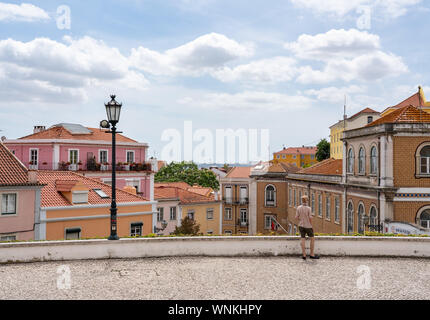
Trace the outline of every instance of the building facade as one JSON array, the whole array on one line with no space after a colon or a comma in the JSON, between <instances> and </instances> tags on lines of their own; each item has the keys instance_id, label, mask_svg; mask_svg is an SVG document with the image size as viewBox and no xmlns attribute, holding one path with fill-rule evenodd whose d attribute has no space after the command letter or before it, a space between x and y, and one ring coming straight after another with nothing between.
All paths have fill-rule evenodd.
<instances>
[{"instance_id":1,"label":"building facade","mask_svg":"<svg viewBox=\"0 0 430 320\"><path fill-rule=\"evenodd\" d=\"M36 172L30 171L0 142L0 241L27 240L34 240L35 219L39 214L42 184L38 182Z\"/></svg>"},{"instance_id":2,"label":"building facade","mask_svg":"<svg viewBox=\"0 0 430 320\"><path fill-rule=\"evenodd\" d=\"M317 163L316 155L317 149L316 147L308 147L302 146L304 147L297 147L285 148L285 146L283 150L274 153L273 161L276 163L277 162L292 164L299 168L312 165Z\"/></svg>"}]
</instances>

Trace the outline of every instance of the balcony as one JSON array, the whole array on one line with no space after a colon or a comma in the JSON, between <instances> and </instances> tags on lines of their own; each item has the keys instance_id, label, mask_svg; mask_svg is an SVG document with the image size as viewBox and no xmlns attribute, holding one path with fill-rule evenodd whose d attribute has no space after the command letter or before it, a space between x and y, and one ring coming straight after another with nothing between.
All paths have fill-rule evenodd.
<instances>
[{"instance_id":1,"label":"balcony","mask_svg":"<svg viewBox=\"0 0 430 320\"><path fill-rule=\"evenodd\" d=\"M223 201L227 204L233 204L233 198L231 197L223 197Z\"/></svg>"},{"instance_id":2,"label":"balcony","mask_svg":"<svg viewBox=\"0 0 430 320\"><path fill-rule=\"evenodd\" d=\"M241 205L245 205L249 203L249 199L246 197L244 198L240 198L239 200L239 204Z\"/></svg>"},{"instance_id":3,"label":"balcony","mask_svg":"<svg viewBox=\"0 0 430 320\"><path fill-rule=\"evenodd\" d=\"M101 171L99 172L107 171L111 171L113 167L109 164L102 164L88 161L85 165L81 162L77 164L72 164L69 162L65 162L63 161L58 163L49 162L33 163L28 163L27 167L31 170L48 170L71 171ZM146 172L151 172L152 168L151 163L131 163L133 164L118 163L115 170L120 171Z\"/></svg>"},{"instance_id":4,"label":"balcony","mask_svg":"<svg viewBox=\"0 0 430 320\"><path fill-rule=\"evenodd\" d=\"M237 225L241 227L248 227L249 223L248 220L244 220L238 219L237 221Z\"/></svg>"}]
</instances>

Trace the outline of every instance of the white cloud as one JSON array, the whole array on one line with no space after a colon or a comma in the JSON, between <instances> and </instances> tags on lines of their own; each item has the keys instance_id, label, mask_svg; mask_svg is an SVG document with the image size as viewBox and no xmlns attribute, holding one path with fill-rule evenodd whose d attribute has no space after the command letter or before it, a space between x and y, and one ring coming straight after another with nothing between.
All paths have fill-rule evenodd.
<instances>
[{"instance_id":1,"label":"white cloud","mask_svg":"<svg viewBox=\"0 0 430 320\"><path fill-rule=\"evenodd\" d=\"M362 86L353 85L346 87L328 87L317 90L315 89L306 90L305 93L308 95L316 97L318 100L335 104L344 103L345 95L348 97L355 94L362 93L366 92L366 88Z\"/></svg>"},{"instance_id":2,"label":"white cloud","mask_svg":"<svg viewBox=\"0 0 430 320\"><path fill-rule=\"evenodd\" d=\"M413 6L419 4L423 0L347 0L349 1L341 0L291 0L292 3L298 7L309 9L319 14L333 14L339 17L343 17L353 12L356 12L361 6L367 6L371 8L373 12L377 12L377 14L384 15L392 18L396 18L407 13L408 9Z\"/></svg>"},{"instance_id":3,"label":"white cloud","mask_svg":"<svg viewBox=\"0 0 430 320\"><path fill-rule=\"evenodd\" d=\"M0 2L0 21L25 21L29 22L43 20L49 20L50 18L48 14L42 9L38 7L31 4L23 3L20 5L5 3Z\"/></svg>"},{"instance_id":4,"label":"white cloud","mask_svg":"<svg viewBox=\"0 0 430 320\"><path fill-rule=\"evenodd\" d=\"M191 106L215 110L244 111L259 111L263 112L270 111L281 111L302 110L310 107L313 100L307 97L299 95L288 95L280 93L255 91L246 91L234 94L224 93L211 93L199 98L184 97L177 102L186 106Z\"/></svg>"},{"instance_id":5,"label":"white cloud","mask_svg":"<svg viewBox=\"0 0 430 320\"><path fill-rule=\"evenodd\" d=\"M391 53L382 52L379 37L364 31L359 31L355 29L345 30L340 30L331 30L325 33L314 35L301 35L296 42L289 43L285 44L285 48L293 52L297 59L313 60L324 63L322 69L316 70L310 66L303 66L298 69L300 74L297 78L298 82L307 84L312 83L326 83L339 80L346 81L360 80L364 81L377 80L389 76L396 76L408 71L407 67L404 63L402 58Z\"/></svg>"},{"instance_id":6,"label":"white cloud","mask_svg":"<svg viewBox=\"0 0 430 320\"><path fill-rule=\"evenodd\" d=\"M225 67L219 70L212 72L212 75L219 80L223 82L232 82L236 81L247 82L258 82L262 84L290 81L295 77L298 72L295 59L288 57L273 57L275 58L264 59L241 65L232 68L228 67Z\"/></svg>"},{"instance_id":7,"label":"white cloud","mask_svg":"<svg viewBox=\"0 0 430 320\"><path fill-rule=\"evenodd\" d=\"M229 62L244 57L250 57L253 53L253 46L250 44L240 44L234 40L230 39L223 35L211 32L181 46L166 51L162 53L141 47L132 50L130 59L133 66L143 71L156 75L187 75L196 76L222 67Z\"/></svg>"},{"instance_id":8,"label":"white cloud","mask_svg":"<svg viewBox=\"0 0 430 320\"><path fill-rule=\"evenodd\" d=\"M15 99L33 101L34 99L52 101L57 97L60 102L69 99L74 102L85 101L87 97L86 92L95 86L101 87L110 86L113 82L118 86L143 89L149 84L143 75L130 69L128 58L122 55L118 49L107 46L104 42L89 37L85 37L75 40L69 37L64 37L64 43L45 38L37 38L28 42L23 42L10 39L0 41L0 71L3 90L21 92L21 96L7 95L7 99Z\"/></svg>"}]
</instances>

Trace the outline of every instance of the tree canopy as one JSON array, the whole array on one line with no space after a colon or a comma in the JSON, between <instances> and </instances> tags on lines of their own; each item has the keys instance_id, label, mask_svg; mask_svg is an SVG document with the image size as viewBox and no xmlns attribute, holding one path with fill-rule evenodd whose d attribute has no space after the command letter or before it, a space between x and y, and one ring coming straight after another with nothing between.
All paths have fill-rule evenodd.
<instances>
[{"instance_id":1,"label":"tree canopy","mask_svg":"<svg viewBox=\"0 0 430 320\"><path fill-rule=\"evenodd\" d=\"M155 182L185 182L191 185L197 184L205 187L209 187L215 190L219 190L219 183L215 174L211 170L207 169L199 169L196 163L183 161L178 163L173 162L166 166L160 169L155 175Z\"/></svg>"},{"instance_id":2,"label":"tree canopy","mask_svg":"<svg viewBox=\"0 0 430 320\"><path fill-rule=\"evenodd\" d=\"M181 225L180 227L176 226L175 230L173 233L176 235L182 235L180 234L187 235L198 235L200 230L200 226L195 220L191 219L187 216L185 218L181 220Z\"/></svg>"},{"instance_id":3,"label":"tree canopy","mask_svg":"<svg viewBox=\"0 0 430 320\"><path fill-rule=\"evenodd\" d=\"M317 161L322 161L326 159L330 158L330 143L324 138L325 139L321 139L321 140L317 145L317 151L316 155Z\"/></svg>"}]
</instances>

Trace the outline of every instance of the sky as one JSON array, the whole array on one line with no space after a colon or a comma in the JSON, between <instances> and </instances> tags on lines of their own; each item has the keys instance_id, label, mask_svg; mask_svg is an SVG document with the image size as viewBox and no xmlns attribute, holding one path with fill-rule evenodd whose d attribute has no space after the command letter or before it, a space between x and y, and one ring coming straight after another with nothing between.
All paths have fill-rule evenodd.
<instances>
[{"instance_id":1,"label":"sky","mask_svg":"<svg viewBox=\"0 0 430 320\"><path fill-rule=\"evenodd\" d=\"M193 132L201 128L215 137L217 129L269 130L270 136L268 153L279 151L284 146L316 145L323 137L329 139L329 127L342 118L345 98L349 117L367 106L379 111L398 103L416 92L419 84L430 97L428 30L430 26L430 2L423 0L252 0L125 0L57 1L0 2L0 135L12 139L31 134L34 125L51 126L58 123L76 123L95 128L106 116L104 105L113 93L123 105L118 128L127 136L150 145L149 155L161 158L170 140L162 139L168 130L176 129L184 140L184 121L191 121Z\"/></svg>"}]
</instances>

